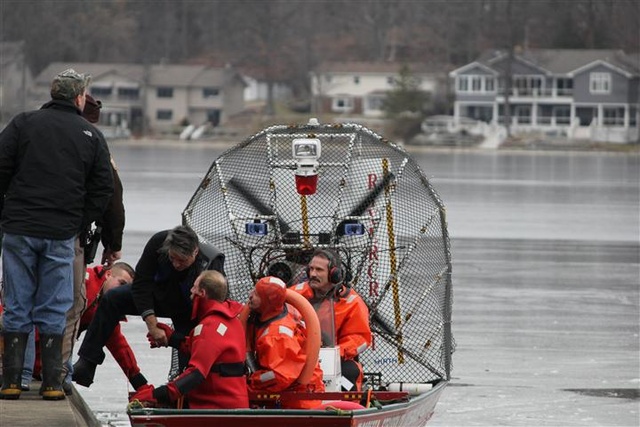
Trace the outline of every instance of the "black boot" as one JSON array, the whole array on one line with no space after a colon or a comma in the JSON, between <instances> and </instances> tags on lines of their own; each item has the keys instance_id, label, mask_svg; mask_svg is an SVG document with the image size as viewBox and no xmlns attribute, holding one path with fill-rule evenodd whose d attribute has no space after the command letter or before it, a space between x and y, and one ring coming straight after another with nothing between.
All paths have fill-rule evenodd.
<instances>
[{"instance_id":1,"label":"black boot","mask_svg":"<svg viewBox=\"0 0 640 427\"><path fill-rule=\"evenodd\" d=\"M73 366L73 371L72 380L78 384L83 386L88 387L93 383L93 379L95 375L96 364L89 361L81 357Z\"/></svg>"},{"instance_id":2,"label":"black boot","mask_svg":"<svg viewBox=\"0 0 640 427\"><path fill-rule=\"evenodd\" d=\"M62 361L62 346L63 334L40 334L40 344L42 364L42 384L40 390L40 394L44 400L60 400L65 399L65 394L62 387L61 380L63 370Z\"/></svg>"},{"instance_id":3,"label":"black boot","mask_svg":"<svg viewBox=\"0 0 640 427\"><path fill-rule=\"evenodd\" d=\"M14 400L19 398L21 394L21 377L23 368L25 351L29 333L23 333L3 332L4 345L3 366L3 379L2 388L0 391L0 399L9 399Z\"/></svg>"}]
</instances>

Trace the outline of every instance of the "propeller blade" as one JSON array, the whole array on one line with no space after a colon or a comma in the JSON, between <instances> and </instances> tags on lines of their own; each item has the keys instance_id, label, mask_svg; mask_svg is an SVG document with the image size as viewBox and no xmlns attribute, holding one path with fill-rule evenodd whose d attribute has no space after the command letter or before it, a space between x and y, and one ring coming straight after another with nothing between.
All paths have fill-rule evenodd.
<instances>
[{"instance_id":1,"label":"propeller blade","mask_svg":"<svg viewBox=\"0 0 640 427\"><path fill-rule=\"evenodd\" d=\"M231 188L238 193L257 210L260 215L271 216L276 216L282 234L287 233L290 229L287 223L281 220L281 218L275 214L267 204L262 201L244 185L232 178L227 182L227 186Z\"/></svg>"},{"instance_id":2,"label":"propeller blade","mask_svg":"<svg viewBox=\"0 0 640 427\"><path fill-rule=\"evenodd\" d=\"M349 214L351 216L361 216L366 210L376 199L384 189L394 177L394 173L390 173L383 177L382 181L378 182L372 190L368 192L362 200Z\"/></svg>"},{"instance_id":3,"label":"propeller blade","mask_svg":"<svg viewBox=\"0 0 640 427\"><path fill-rule=\"evenodd\" d=\"M375 185L373 189L367 193L363 199L349 212L348 216L361 216L375 201L389 183L394 177L394 173L386 174L383 179ZM344 236L344 224L355 223L358 221L352 220L343 220L338 226L336 232L336 236Z\"/></svg>"}]
</instances>

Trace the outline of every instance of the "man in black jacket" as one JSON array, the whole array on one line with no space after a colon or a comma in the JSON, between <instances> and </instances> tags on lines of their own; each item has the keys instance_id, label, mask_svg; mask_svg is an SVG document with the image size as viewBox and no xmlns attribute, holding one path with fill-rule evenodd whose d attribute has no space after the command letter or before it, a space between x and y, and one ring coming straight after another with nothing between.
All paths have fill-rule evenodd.
<instances>
[{"instance_id":1,"label":"man in black jacket","mask_svg":"<svg viewBox=\"0 0 640 427\"><path fill-rule=\"evenodd\" d=\"M113 192L113 179L107 146L94 127L82 117L89 77L69 69L57 75L52 82L50 94L52 99L39 110L18 114L0 134L0 198L5 197L0 226L4 234L2 249L4 277L4 333L3 381L0 399L19 399L21 392L21 375L28 333L36 326L40 333L43 383L40 392L45 400L65 399L61 384L62 361L61 350L66 314L73 301L73 276L74 242L78 234L85 226L101 217Z\"/></svg>"},{"instance_id":2,"label":"man in black jacket","mask_svg":"<svg viewBox=\"0 0 640 427\"><path fill-rule=\"evenodd\" d=\"M191 318L192 304L190 297L190 290L195 280L202 271L209 269L223 272L224 255L211 247L200 244L196 233L187 226L178 226L171 230L166 230L156 233L147 243L136 267L135 278L131 285L123 285L108 292L103 296L95 316L88 329L78 353L80 357L73 367L73 379L77 384L89 387L94 378L96 366L104 361L105 355L103 348L118 322L126 315L140 315L147 325L149 336L160 346L177 346L175 342L186 336L195 325ZM158 317L170 317L176 330L168 340L165 329L158 325ZM187 365L184 357L181 361L182 366Z\"/></svg>"}]
</instances>

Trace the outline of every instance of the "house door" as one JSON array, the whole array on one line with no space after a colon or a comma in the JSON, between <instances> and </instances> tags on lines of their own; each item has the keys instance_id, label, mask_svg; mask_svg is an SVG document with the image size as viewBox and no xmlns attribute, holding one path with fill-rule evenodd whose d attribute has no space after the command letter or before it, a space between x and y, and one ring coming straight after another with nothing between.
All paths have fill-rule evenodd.
<instances>
[{"instance_id":1,"label":"house door","mask_svg":"<svg viewBox=\"0 0 640 427\"><path fill-rule=\"evenodd\" d=\"M211 110L207 110L207 120L215 127L219 125L220 121L220 110L216 109L209 109Z\"/></svg>"},{"instance_id":2,"label":"house door","mask_svg":"<svg viewBox=\"0 0 640 427\"><path fill-rule=\"evenodd\" d=\"M597 113L597 107L576 107L576 115L579 120L580 126L590 126L593 120L597 118L598 114Z\"/></svg>"},{"instance_id":3,"label":"house door","mask_svg":"<svg viewBox=\"0 0 640 427\"><path fill-rule=\"evenodd\" d=\"M493 114L493 107L485 106L469 106L467 110L467 117L488 123L492 122Z\"/></svg>"}]
</instances>

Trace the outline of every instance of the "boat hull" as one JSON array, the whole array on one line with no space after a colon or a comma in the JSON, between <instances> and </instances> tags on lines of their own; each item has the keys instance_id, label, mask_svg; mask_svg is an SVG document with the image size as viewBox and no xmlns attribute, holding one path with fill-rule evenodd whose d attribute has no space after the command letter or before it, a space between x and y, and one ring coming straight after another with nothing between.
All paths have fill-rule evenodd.
<instances>
[{"instance_id":1,"label":"boat hull","mask_svg":"<svg viewBox=\"0 0 640 427\"><path fill-rule=\"evenodd\" d=\"M386 405L379 409L374 408L351 411L352 410L287 410L277 409L225 410L188 410L149 408L131 409L128 413L132 427L176 427L180 426L201 427L216 425L220 426L249 427L257 426L266 427L363 427L424 426L432 416L436 405L448 381L441 381L431 390L418 396L411 397L409 401Z\"/></svg>"}]
</instances>

